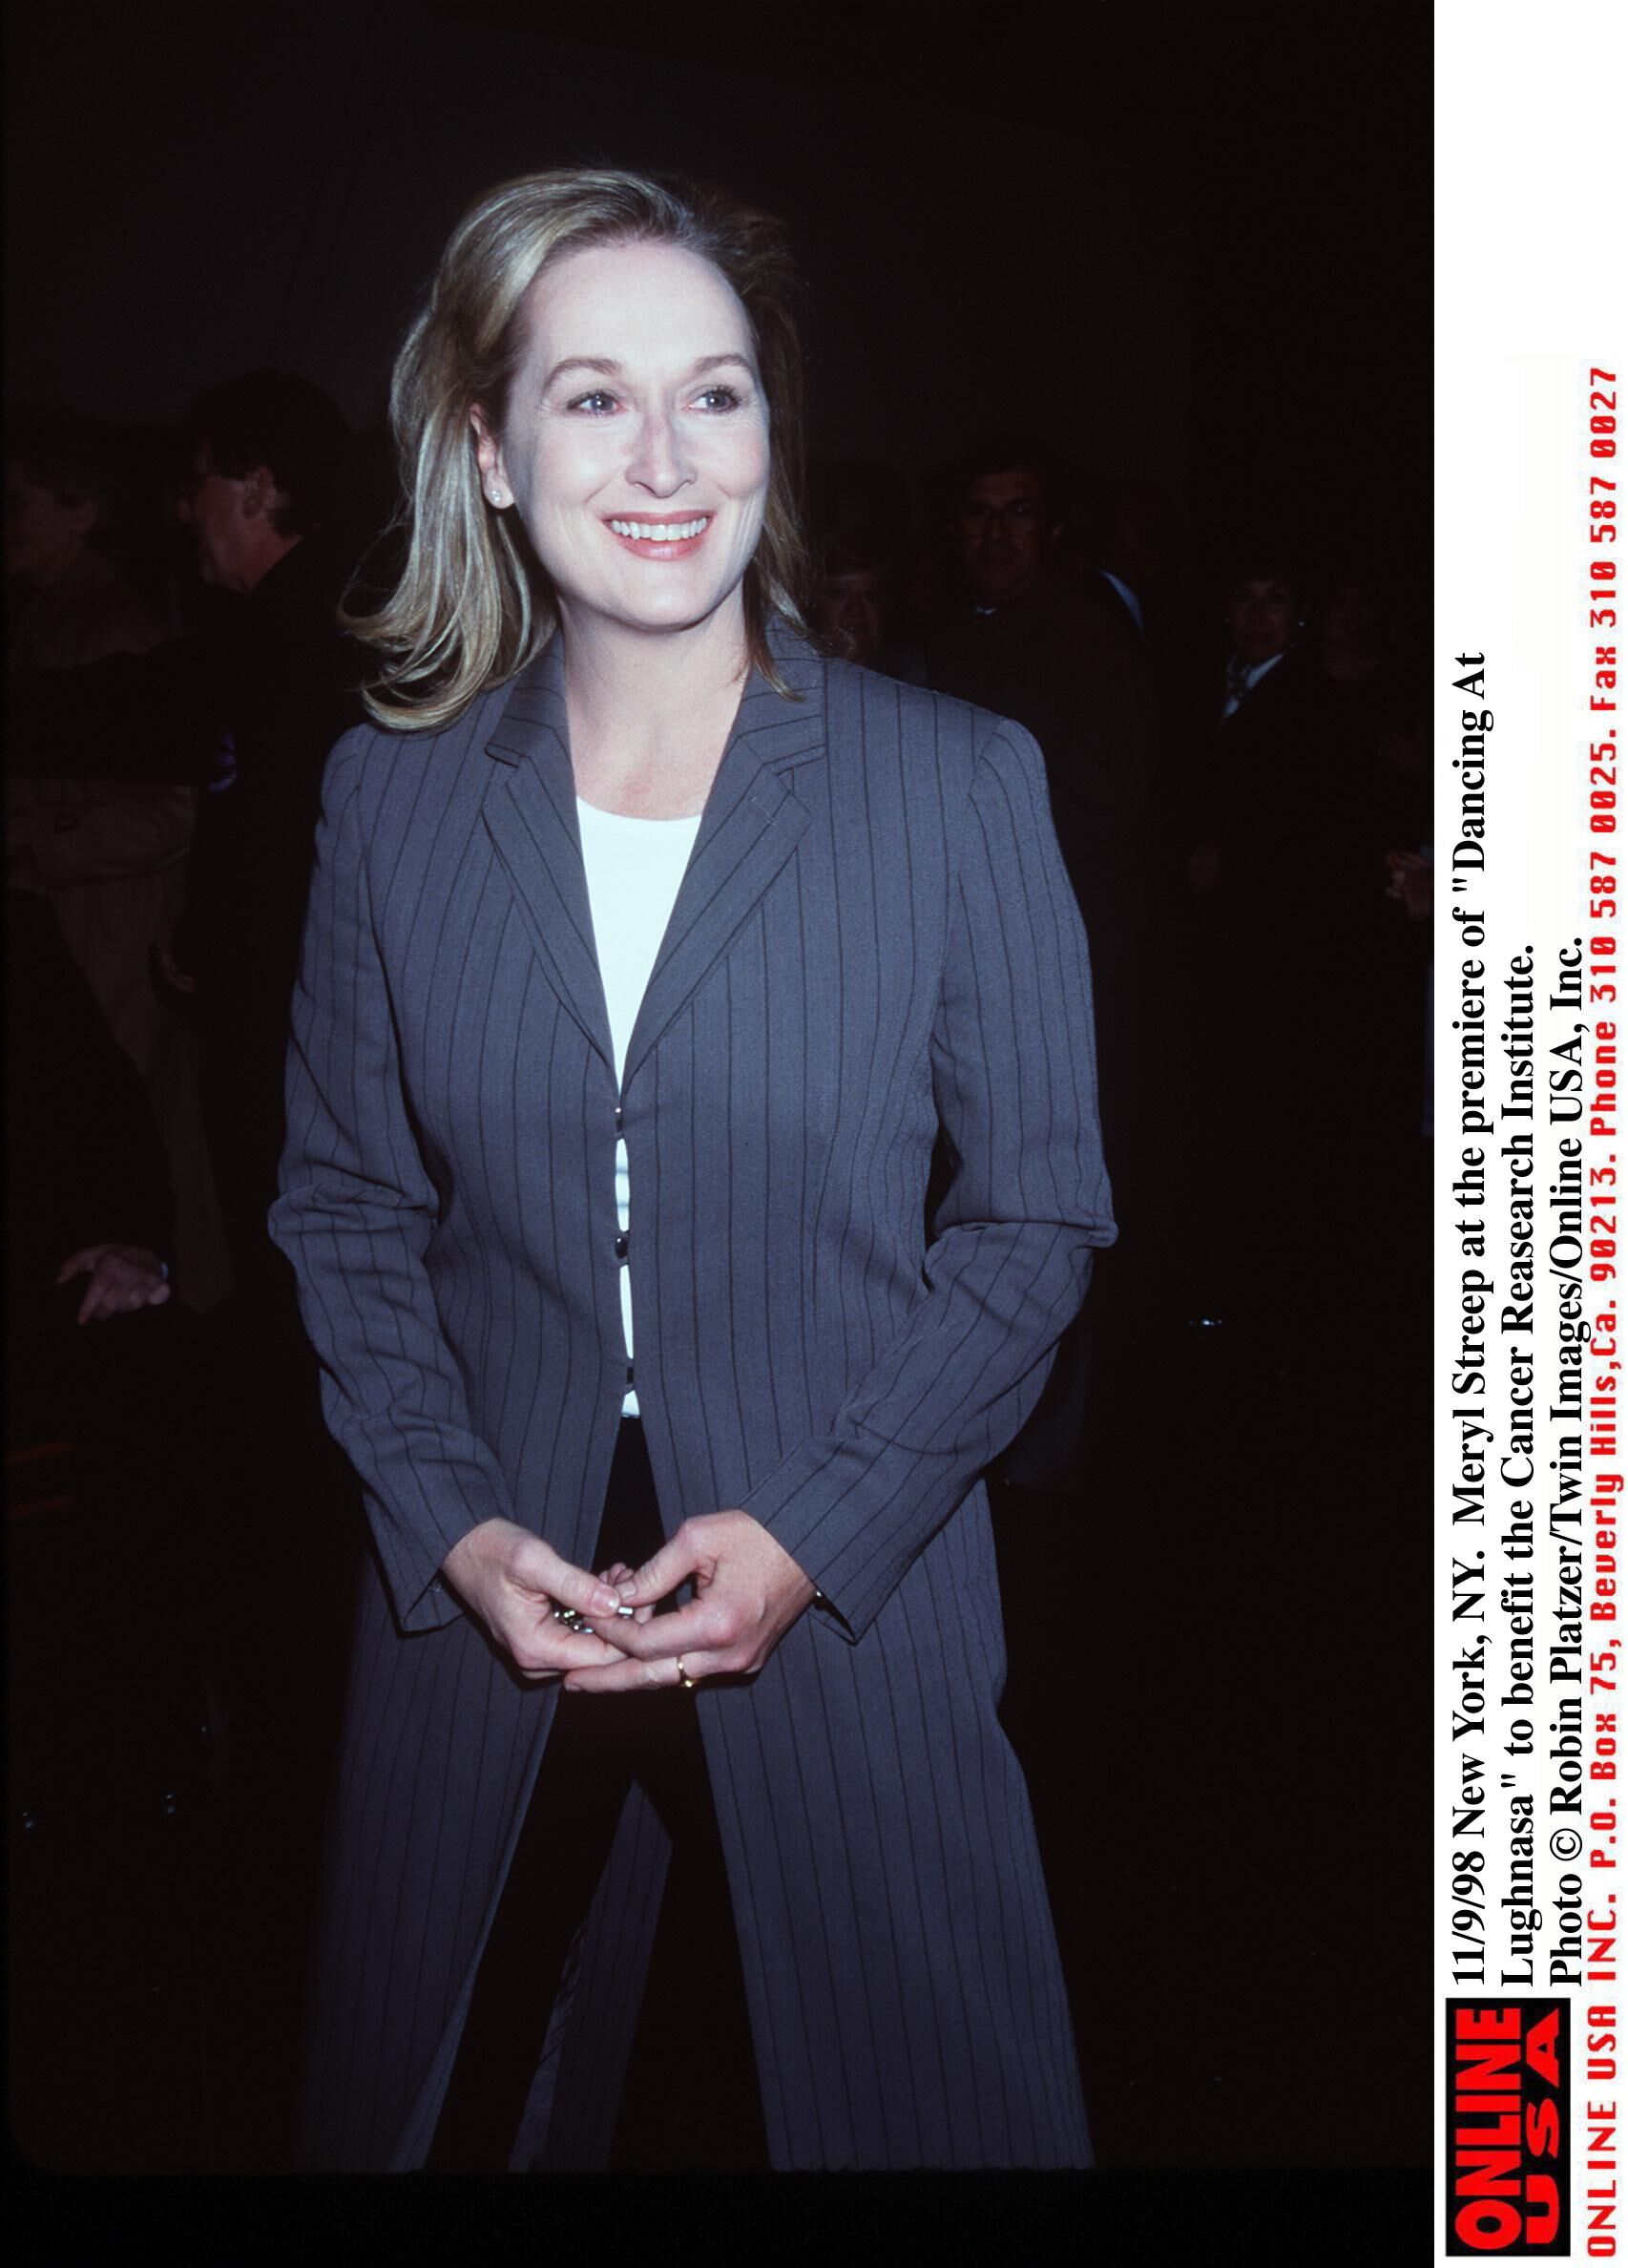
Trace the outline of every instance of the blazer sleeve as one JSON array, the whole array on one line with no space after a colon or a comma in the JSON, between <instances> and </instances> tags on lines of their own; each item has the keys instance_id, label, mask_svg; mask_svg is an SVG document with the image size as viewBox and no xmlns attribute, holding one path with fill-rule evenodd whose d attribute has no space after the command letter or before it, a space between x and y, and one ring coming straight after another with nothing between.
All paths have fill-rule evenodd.
<instances>
[{"instance_id":1,"label":"blazer sleeve","mask_svg":"<svg viewBox=\"0 0 1628 2268\"><path fill-rule=\"evenodd\" d=\"M931 1053L934 1089L952 1178L933 1221L921 1291L901 1332L824 1433L804 1440L743 1502L814 1581L855 1638L862 1635L917 1554L960 1502L982 1469L1012 1439L1039 1396L1058 1337L1083 1301L1095 1250L1113 1243L1114 1228L1097 1120L1090 978L1085 933L1056 844L1040 751L1029 733L1007 723L981 748L971 786Z\"/></svg>"},{"instance_id":2,"label":"blazer sleeve","mask_svg":"<svg viewBox=\"0 0 1628 2268\"><path fill-rule=\"evenodd\" d=\"M270 1232L297 1271L303 1321L323 1365L324 1413L361 1479L385 1576L401 1628L423 1631L454 1621L463 1610L438 1577L448 1551L475 1523L513 1513L496 1460L471 1428L463 1378L441 1330L425 1259L439 1209L411 1128L401 1082L392 1016L370 909L363 796L368 732L342 741L328 767L292 1024L287 1078L287 1136Z\"/></svg>"}]
</instances>

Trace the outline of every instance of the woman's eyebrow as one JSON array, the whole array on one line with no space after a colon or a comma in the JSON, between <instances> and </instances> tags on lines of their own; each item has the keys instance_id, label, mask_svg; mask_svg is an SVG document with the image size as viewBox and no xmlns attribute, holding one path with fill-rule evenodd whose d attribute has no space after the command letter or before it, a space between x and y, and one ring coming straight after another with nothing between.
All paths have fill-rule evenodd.
<instances>
[{"instance_id":1,"label":"woman's eyebrow","mask_svg":"<svg viewBox=\"0 0 1628 2268\"><path fill-rule=\"evenodd\" d=\"M613 358L573 356L562 360L552 368L544 382L545 391L565 372L580 368L605 377L621 377L624 373L624 365ZM686 376L693 377L704 371L725 365L737 366L751 374L753 367L748 358L738 351L728 351L700 357L692 365Z\"/></svg>"},{"instance_id":2,"label":"woman's eyebrow","mask_svg":"<svg viewBox=\"0 0 1628 2268\"><path fill-rule=\"evenodd\" d=\"M622 365L614 359L573 356L562 360L550 370L544 382L545 389L550 387L566 371L580 368L604 376L619 376L622 372Z\"/></svg>"}]
</instances>

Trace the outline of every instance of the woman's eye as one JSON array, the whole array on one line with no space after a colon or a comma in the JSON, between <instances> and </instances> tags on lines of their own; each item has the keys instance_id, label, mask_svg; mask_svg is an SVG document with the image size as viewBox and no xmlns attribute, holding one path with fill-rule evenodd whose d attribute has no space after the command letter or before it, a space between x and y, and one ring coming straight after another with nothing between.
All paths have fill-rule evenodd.
<instances>
[{"instance_id":1,"label":"woman's eye","mask_svg":"<svg viewBox=\"0 0 1628 2268\"><path fill-rule=\"evenodd\" d=\"M615 407L615 397L600 388L573 400L569 406L572 410L581 410L591 414L604 414Z\"/></svg>"},{"instance_id":2,"label":"woman's eye","mask_svg":"<svg viewBox=\"0 0 1628 2268\"><path fill-rule=\"evenodd\" d=\"M697 399L702 407L714 410L728 410L740 407L741 397L735 389L725 385L707 388Z\"/></svg>"}]
</instances>

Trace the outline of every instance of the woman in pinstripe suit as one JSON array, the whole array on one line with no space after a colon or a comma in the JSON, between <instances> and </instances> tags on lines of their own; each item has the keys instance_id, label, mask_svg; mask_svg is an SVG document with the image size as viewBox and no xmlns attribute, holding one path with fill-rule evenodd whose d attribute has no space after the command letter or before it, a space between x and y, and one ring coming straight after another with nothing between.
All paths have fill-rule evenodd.
<instances>
[{"instance_id":1,"label":"woman in pinstripe suit","mask_svg":"<svg viewBox=\"0 0 1628 2268\"><path fill-rule=\"evenodd\" d=\"M332 758L290 1066L289 1142L273 1229L297 1268L335 1431L363 1476L373 1527L333 1838L308 2127L312 2161L340 2167L605 2162L670 1858L705 1883L762 2110L759 2152L774 2167L1089 2163L1066 2006L1022 1781L994 1716L1004 1660L981 1469L1023 1421L1110 1224L1096 1132L1086 957L1032 741L976 710L817 659L800 636L794 486L801 377L779 230L758 214L622 174L534 175L490 194L461 223L398 366L393 410L410 495L410 556L397 594L360 627L385 657L373 716ZM955 1170L925 1239L927 1171L941 1138ZM536 1981L528 1996L495 1964L494 1923ZM482 2081L508 2058L512 2095Z\"/></svg>"}]
</instances>

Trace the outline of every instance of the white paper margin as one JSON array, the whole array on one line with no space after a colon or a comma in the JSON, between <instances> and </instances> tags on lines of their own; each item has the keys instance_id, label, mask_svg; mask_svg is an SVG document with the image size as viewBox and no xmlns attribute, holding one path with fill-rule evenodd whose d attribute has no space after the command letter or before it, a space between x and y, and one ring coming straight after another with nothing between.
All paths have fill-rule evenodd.
<instances>
[{"instance_id":1,"label":"white paper margin","mask_svg":"<svg viewBox=\"0 0 1628 2268\"><path fill-rule=\"evenodd\" d=\"M1619 413L1617 458L1591 466L1586 451L1590 367L1616 370L1619 402L1628 403L1628 193L1622 132L1628 83L1628 11L1614 0L1553 0L1541 9L1499 0L1438 0L1436 23L1436 522L1434 681L1436 688L1436 1404L1434 1618L1437 1632L1434 1926L1437 1980L1433 2015L1436 2182L1431 2257L1447 2261L1446 2091L1442 2051L1445 1999L1482 1994L1451 1980L1451 1801L1460 1759L1448 1729L1461 1682L1451 1664L1469 1628L1501 1634L1492 1586L1483 1625L1451 1623L1451 1560L1484 1548L1490 1575L1501 1566L1499 1514L1511 1496L1490 1471L1485 1531L1451 1524L1459 1435L1451 1418L1463 1256L1448 1192L1460 1144L1457 1012L1463 945L1450 909L1477 903L1487 915L1489 1063L1497 1092L1508 1073L1493 1043L1510 956L1533 945L1540 1016L1559 942L1598 927L1618 934L1619 968L1628 969L1628 920L1589 924L1586 892L1590 845L1628 857L1628 793L1614 835L1590 837L1586 803L1587 686L1597 637L1588 632L1587 475L1593 470L1617 478L1619 515L1628 505L1628 417ZM1572 2240L1568 2258L1612 2258L1628 2248L1628 2195L1619 2174L1587 2170L1588 2102L1609 2098L1628 2112L1628 2035L1618 2029L1613 2080L1590 2082L1584 2010L1601 2000L1628 2011L1628 1994L1613 1983L1572 1991ZM1487 706L1496 718L1488 741L1486 872L1454 900L1451 862L1459 810L1460 709ZM1537 1896L1546 1912L1532 1985L1499 1993L1496 1962L1488 1964L1487 1999L1545 1997L1555 1915L1548 1898L1564 1862L1548 1850L1549 1692L1538 1641L1537 1753L1526 1768L1536 1791ZM1547 1409L1558 1296L1542 1260L1549 1144L1541 1062L1537 1097L1539 1256L1535 1351L1540 1409ZM1487 1273L1507 1290L1508 1215L1492 1180ZM1497 1812L1497 1711L1490 1706L1488 1858L1508 1847ZM1487 656L1486 702L1470 704L1451 686L1458 653ZM1604 2241L1590 2242L1588 2189L1616 2183L1618 2214ZM1540 1420L1534 1499L1541 1537L1551 1496L1547 1424ZM1624 651L1628 542L1616 543L1618 627L1596 636ZM1490 1407L1503 1409L1506 1345L1491 1344ZM1589 1869L1578 1863L1594 1906L1618 1874ZM1615 1150L1628 1167L1628 1143L1586 1143L1585 1166ZM1585 1593L1594 1575L1591 1513L1583 1522ZM1616 1012L1628 1035L1628 980L1622 981ZM1628 1912L1628 1836L1618 1904ZM1610 1625L1585 1627L1585 1642L1612 1635ZM1619 1271L1616 1304L1628 1313L1628 1287ZM1585 1499L1600 1461L1585 1456ZM1583 1681L1585 1718L1600 1705ZM1584 1822L1598 1792L1584 1786Z\"/></svg>"}]
</instances>

